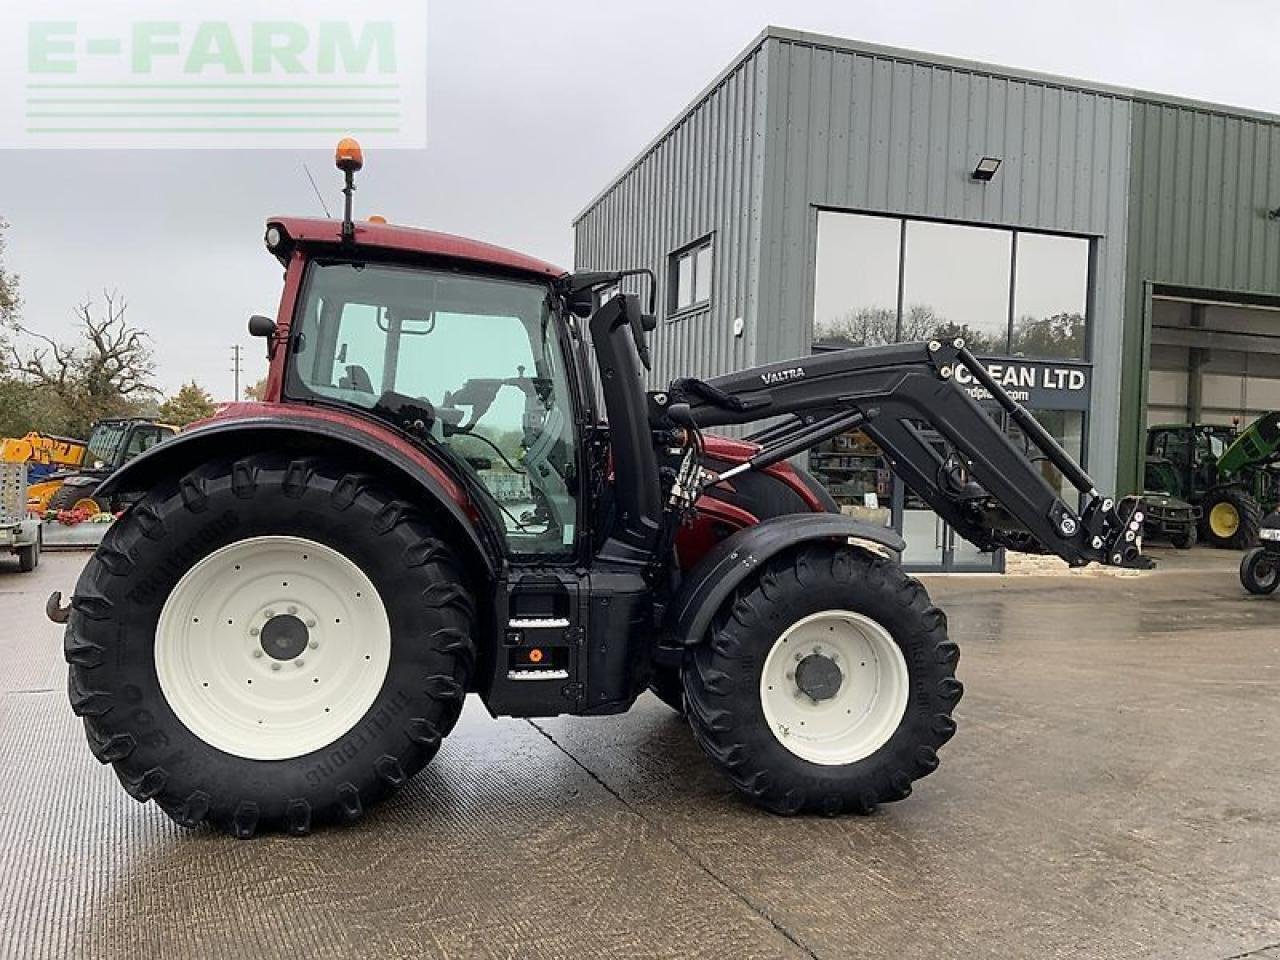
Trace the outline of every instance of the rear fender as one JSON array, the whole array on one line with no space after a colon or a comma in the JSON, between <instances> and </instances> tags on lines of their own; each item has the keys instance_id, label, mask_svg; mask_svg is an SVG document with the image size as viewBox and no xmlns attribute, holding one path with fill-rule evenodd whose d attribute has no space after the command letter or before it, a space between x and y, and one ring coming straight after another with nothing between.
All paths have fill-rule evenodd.
<instances>
[{"instance_id":1,"label":"rear fender","mask_svg":"<svg viewBox=\"0 0 1280 960\"><path fill-rule=\"evenodd\" d=\"M669 625L675 642L680 645L695 645L705 640L713 617L738 586L771 558L787 550L812 541L847 542L854 540L866 542L897 554L905 550L905 542L894 530L837 514L814 513L780 516L738 531L713 547L684 581L670 609Z\"/></svg>"},{"instance_id":2,"label":"rear fender","mask_svg":"<svg viewBox=\"0 0 1280 960\"><path fill-rule=\"evenodd\" d=\"M394 433L377 426L303 414L288 416L219 418L208 421L148 450L112 474L97 491L100 496L145 492L166 479L176 478L210 460L259 452L281 452L300 455L326 455L355 469L382 476L403 490L453 534L464 563L492 580L501 567L501 548L460 485L436 461Z\"/></svg>"}]
</instances>

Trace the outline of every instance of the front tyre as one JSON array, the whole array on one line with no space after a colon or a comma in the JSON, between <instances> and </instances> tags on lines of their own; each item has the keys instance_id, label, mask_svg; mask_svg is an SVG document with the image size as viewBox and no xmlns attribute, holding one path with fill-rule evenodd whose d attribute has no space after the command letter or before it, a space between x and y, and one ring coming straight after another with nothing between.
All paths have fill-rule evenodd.
<instances>
[{"instance_id":1,"label":"front tyre","mask_svg":"<svg viewBox=\"0 0 1280 960\"><path fill-rule=\"evenodd\" d=\"M1257 595L1268 595L1275 592L1280 583L1280 559L1260 546L1246 553L1242 559L1240 570L1240 578L1243 586L1251 593Z\"/></svg>"},{"instance_id":2,"label":"front tyre","mask_svg":"<svg viewBox=\"0 0 1280 960\"><path fill-rule=\"evenodd\" d=\"M879 803L906 798L913 782L938 767L937 751L956 731L951 714L963 691L954 673L959 649L947 639L945 615L931 605L923 587L892 562L856 548L812 544L768 563L717 615L708 641L696 648L684 676L689 719L698 742L735 785L756 803L779 814L869 812Z\"/></svg>"},{"instance_id":3,"label":"front tyre","mask_svg":"<svg viewBox=\"0 0 1280 960\"><path fill-rule=\"evenodd\" d=\"M456 559L424 518L371 477L351 474L329 461L256 456L207 465L149 494L114 524L77 583L65 640L72 708L83 718L90 746L98 760L112 764L125 789L139 801L152 800L184 827L207 822L244 838L260 830L303 834L319 823L354 820L425 765L458 718L474 660L472 602Z\"/></svg>"}]
</instances>

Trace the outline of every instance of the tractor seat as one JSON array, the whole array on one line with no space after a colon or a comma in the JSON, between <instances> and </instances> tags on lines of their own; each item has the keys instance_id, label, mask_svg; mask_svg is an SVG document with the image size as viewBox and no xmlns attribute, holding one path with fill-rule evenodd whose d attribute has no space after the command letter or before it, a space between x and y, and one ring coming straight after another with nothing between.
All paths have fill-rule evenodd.
<instances>
[{"instance_id":1,"label":"tractor seat","mask_svg":"<svg viewBox=\"0 0 1280 960\"><path fill-rule=\"evenodd\" d=\"M346 374L339 379L339 388L368 393L373 393L372 381L366 369L359 365L349 365L345 367Z\"/></svg>"}]
</instances>

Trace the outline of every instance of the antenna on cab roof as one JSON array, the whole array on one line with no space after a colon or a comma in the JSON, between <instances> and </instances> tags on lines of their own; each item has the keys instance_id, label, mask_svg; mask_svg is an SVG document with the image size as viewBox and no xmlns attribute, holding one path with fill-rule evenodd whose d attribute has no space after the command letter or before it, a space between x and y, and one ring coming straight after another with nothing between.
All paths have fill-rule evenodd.
<instances>
[{"instance_id":1,"label":"antenna on cab roof","mask_svg":"<svg viewBox=\"0 0 1280 960\"><path fill-rule=\"evenodd\" d=\"M354 174L363 167L363 156L361 146L352 138L344 138L338 144L335 155L335 166L345 174L345 185L343 191L345 200L344 217L341 229L342 243L347 244L354 243L355 234L353 218L353 196L355 189Z\"/></svg>"},{"instance_id":2,"label":"antenna on cab roof","mask_svg":"<svg viewBox=\"0 0 1280 960\"><path fill-rule=\"evenodd\" d=\"M326 218L330 218L331 214L311 172L307 164L303 163L304 171L311 185Z\"/></svg>"}]
</instances>

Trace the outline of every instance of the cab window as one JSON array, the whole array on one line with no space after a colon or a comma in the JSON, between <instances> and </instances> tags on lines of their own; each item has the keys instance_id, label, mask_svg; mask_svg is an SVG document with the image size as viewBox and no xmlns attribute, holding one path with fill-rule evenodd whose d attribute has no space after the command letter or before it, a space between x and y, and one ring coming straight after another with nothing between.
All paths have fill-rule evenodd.
<instances>
[{"instance_id":1,"label":"cab window","mask_svg":"<svg viewBox=\"0 0 1280 960\"><path fill-rule=\"evenodd\" d=\"M504 518L508 543L514 554L567 552L575 541L579 479L571 396L547 287L538 284L382 265L312 264L293 334L288 385L289 394L356 406L403 426L406 419L420 420L432 439L448 448L482 482Z\"/></svg>"}]
</instances>

